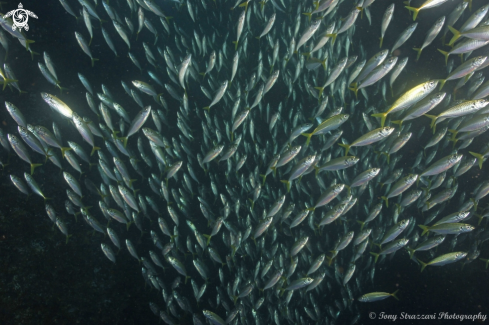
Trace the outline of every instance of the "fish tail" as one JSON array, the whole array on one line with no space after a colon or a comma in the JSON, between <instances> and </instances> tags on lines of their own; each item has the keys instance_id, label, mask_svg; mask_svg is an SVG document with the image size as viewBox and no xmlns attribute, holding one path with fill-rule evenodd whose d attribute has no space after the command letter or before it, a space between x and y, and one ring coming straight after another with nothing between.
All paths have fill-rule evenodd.
<instances>
[{"instance_id":1,"label":"fish tail","mask_svg":"<svg viewBox=\"0 0 489 325\"><path fill-rule=\"evenodd\" d=\"M478 211L477 210L478 202L473 198L471 198L470 201L472 201L474 205L474 212Z\"/></svg>"},{"instance_id":2,"label":"fish tail","mask_svg":"<svg viewBox=\"0 0 489 325\"><path fill-rule=\"evenodd\" d=\"M328 58L324 59L322 62L321 60L321 64L323 67L325 71L326 69L326 62Z\"/></svg>"},{"instance_id":3,"label":"fish tail","mask_svg":"<svg viewBox=\"0 0 489 325\"><path fill-rule=\"evenodd\" d=\"M248 1L244 2L244 3L239 5L239 7L245 7L245 14L247 12L247 8L249 3L249 1Z\"/></svg>"},{"instance_id":4,"label":"fish tail","mask_svg":"<svg viewBox=\"0 0 489 325\"><path fill-rule=\"evenodd\" d=\"M185 279L185 283L183 284L186 284L188 280L188 279L192 278L190 276L186 276Z\"/></svg>"},{"instance_id":5,"label":"fish tail","mask_svg":"<svg viewBox=\"0 0 489 325\"><path fill-rule=\"evenodd\" d=\"M453 45L456 40L461 37L461 33L457 30L452 27L453 26L448 26L448 28L454 35L450 41L448 45Z\"/></svg>"},{"instance_id":6,"label":"fish tail","mask_svg":"<svg viewBox=\"0 0 489 325\"><path fill-rule=\"evenodd\" d=\"M397 120L395 121L391 121L391 123L399 125L400 129L402 126L403 120Z\"/></svg>"},{"instance_id":7,"label":"fish tail","mask_svg":"<svg viewBox=\"0 0 489 325\"><path fill-rule=\"evenodd\" d=\"M137 181L137 179L130 179L129 182L129 187L132 187L133 182ZM140 190L136 190L136 192L138 191ZM96 165L95 163L94 165Z\"/></svg>"},{"instance_id":8,"label":"fish tail","mask_svg":"<svg viewBox=\"0 0 489 325\"><path fill-rule=\"evenodd\" d=\"M276 167L271 167L270 168L273 172L275 178L276 175L276 169L277 171Z\"/></svg>"},{"instance_id":9,"label":"fish tail","mask_svg":"<svg viewBox=\"0 0 489 325\"><path fill-rule=\"evenodd\" d=\"M287 192L290 192L290 185L291 185L289 181L285 180L279 180L283 183L286 184L287 188Z\"/></svg>"},{"instance_id":10,"label":"fish tail","mask_svg":"<svg viewBox=\"0 0 489 325\"><path fill-rule=\"evenodd\" d=\"M36 167L42 166L42 164L31 164L31 175L35 174L34 173L34 171Z\"/></svg>"},{"instance_id":11,"label":"fish tail","mask_svg":"<svg viewBox=\"0 0 489 325\"><path fill-rule=\"evenodd\" d=\"M312 167L315 169L315 176L317 176L320 171L320 169L316 166Z\"/></svg>"},{"instance_id":12,"label":"fish tail","mask_svg":"<svg viewBox=\"0 0 489 325\"><path fill-rule=\"evenodd\" d=\"M99 59L95 58L91 58L91 63L92 67L94 67L94 63L95 61L99 61Z\"/></svg>"},{"instance_id":13,"label":"fish tail","mask_svg":"<svg viewBox=\"0 0 489 325\"><path fill-rule=\"evenodd\" d=\"M206 239L207 237L207 246L209 246L210 241L212 237L212 236L204 234L203 235Z\"/></svg>"},{"instance_id":14,"label":"fish tail","mask_svg":"<svg viewBox=\"0 0 489 325\"><path fill-rule=\"evenodd\" d=\"M327 34L325 35L332 38L332 45L334 45L337 35L338 34L334 33L332 34Z\"/></svg>"},{"instance_id":15,"label":"fish tail","mask_svg":"<svg viewBox=\"0 0 489 325\"><path fill-rule=\"evenodd\" d=\"M311 138L313 134L314 133L304 133L300 134L304 136L307 137L306 146L307 147L309 145Z\"/></svg>"},{"instance_id":16,"label":"fish tail","mask_svg":"<svg viewBox=\"0 0 489 325\"><path fill-rule=\"evenodd\" d=\"M3 79L3 91L7 85L11 83L17 82L18 80L11 79L7 78L8 79Z\"/></svg>"},{"instance_id":17,"label":"fish tail","mask_svg":"<svg viewBox=\"0 0 489 325\"><path fill-rule=\"evenodd\" d=\"M418 262L422 265L421 270L422 273L423 271L426 267L428 264L421 261L422 260L417 259Z\"/></svg>"},{"instance_id":18,"label":"fish tail","mask_svg":"<svg viewBox=\"0 0 489 325\"><path fill-rule=\"evenodd\" d=\"M363 19L363 12L364 8L359 6L357 6L356 9L359 10L360 10L361 14L361 19Z\"/></svg>"},{"instance_id":19,"label":"fish tail","mask_svg":"<svg viewBox=\"0 0 489 325\"><path fill-rule=\"evenodd\" d=\"M125 137L120 138L123 140L124 149L127 145L128 137L127 136Z\"/></svg>"},{"instance_id":20,"label":"fish tail","mask_svg":"<svg viewBox=\"0 0 489 325\"><path fill-rule=\"evenodd\" d=\"M366 223L358 220L357 219L357 224L358 222L361 226L361 230L363 230L363 228L365 224Z\"/></svg>"},{"instance_id":21,"label":"fish tail","mask_svg":"<svg viewBox=\"0 0 489 325\"><path fill-rule=\"evenodd\" d=\"M352 83L351 86L351 87L348 88L355 93L356 98L358 98L357 94L358 92L358 83L354 82L356 83Z\"/></svg>"},{"instance_id":22,"label":"fish tail","mask_svg":"<svg viewBox=\"0 0 489 325\"><path fill-rule=\"evenodd\" d=\"M480 169L482 169L482 166L484 158L482 155L474 152L470 152L469 150L469 153L473 156L477 158Z\"/></svg>"},{"instance_id":23,"label":"fish tail","mask_svg":"<svg viewBox=\"0 0 489 325\"><path fill-rule=\"evenodd\" d=\"M66 238L66 244L68 244L69 238L73 236L71 235L67 235Z\"/></svg>"},{"instance_id":24,"label":"fish tail","mask_svg":"<svg viewBox=\"0 0 489 325\"><path fill-rule=\"evenodd\" d=\"M439 49L438 50L443 56L444 54L446 65L447 65L448 58L449 54L449 52L443 51Z\"/></svg>"},{"instance_id":25,"label":"fish tail","mask_svg":"<svg viewBox=\"0 0 489 325\"><path fill-rule=\"evenodd\" d=\"M324 87L313 87L318 90L319 90L318 98L321 98L322 92L323 94Z\"/></svg>"},{"instance_id":26,"label":"fish tail","mask_svg":"<svg viewBox=\"0 0 489 325\"><path fill-rule=\"evenodd\" d=\"M431 119L431 122L430 127L434 129L433 132L434 134L436 126L435 123L438 117L438 116L431 115L427 114L423 115Z\"/></svg>"},{"instance_id":27,"label":"fish tail","mask_svg":"<svg viewBox=\"0 0 489 325\"><path fill-rule=\"evenodd\" d=\"M39 53L34 51L30 50L31 58L32 61L34 57L34 55L39 55Z\"/></svg>"},{"instance_id":28,"label":"fish tail","mask_svg":"<svg viewBox=\"0 0 489 325\"><path fill-rule=\"evenodd\" d=\"M381 196L381 198L385 201L386 205L387 208L388 206L388 198L384 196Z\"/></svg>"},{"instance_id":29,"label":"fish tail","mask_svg":"<svg viewBox=\"0 0 489 325\"><path fill-rule=\"evenodd\" d=\"M369 253L375 257L374 263L376 263L380 255L381 254L371 252Z\"/></svg>"},{"instance_id":30,"label":"fish tail","mask_svg":"<svg viewBox=\"0 0 489 325\"><path fill-rule=\"evenodd\" d=\"M326 259L328 260L328 265L329 267L332 263L334 259L334 257L328 257L327 255ZM331 252L333 252L332 250Z\"/></svg>"},{"instance_id":31,"label":"fish tail","mask_svg":"<svg viewBox=\"0 0 489 325\"><path fill-rule=\"evenodd\" d=\"M426 234L429 230L428 226L423 225L419 225L419 226L423 231L421 235L422 236Z\"/></svg>"},{"instance_id":32,"label":"fish tail","mask_svg":"<svg viewBox=\"0 0 489 325\"><path fill-rule=\"evenodd\" d=\"M252 206L251 209L252 211L254 207L254 201L252 199L248 199Z\"/></svg>"},{"instance_id":33,"label":"fish tail","mask_svg":"<svg viewBox=\"0 0 489 325\"><path fill-rule=\"evenodd\" d=\"M319 7L320 2L318 1L317 1L313 2L313 3L315 7L315 9L316 11Z\"/></svg>"},{"instance_id":34,"label":"fish tail","mask_svg":"<svg viewBox=\"0 0 489 325\"><path fill-rule=\"evenodd\" d=\"M235 50L237 50L238 45L238 41L233 41L232 43L236 44L235 45Z\"/></svg>"},{"instance_id":35,"label":"fish tail","mask_svg":"<svg viewBox=\"0 0 489 325\"><path fill-rule=\"evenodd\" d=\"M451 133L452 133L452 137L448 140L454 142L453 145L454 147L455 145L458 140L456 138L457 133L458 135L458 131L456 130L451 129L447 130Z\"/></svg>"},{"instance_id":36,"label":"fish tail","mask_svg":"<svg viewBox=\"0 0 489 325\"><path fill-rule=\"evenodd\" d=\"M312 16L312 12L306 12L308 13L304 13L302 14L308 16L309 20L310 23Z\"/></svg>"},{"instance_id":37,"label":"fish tail","mask_svg":"<svg viewBox=\"0 0 489 325\"><path fill-rule=\"evenodd\" d=\"M380 44L379 48L382 48L384 38L382 37L380 37Z\"/></svg>"},{"instance_id":38,"label":"fish tail","mask_svg":"<svg viewBox=\"0 0 489 325\"><path fill-rule=\"evenodd\" d=\"M58 82L56 86L60 89L60 93L61 95L63 90L67 91L68 89L69 88L61 87L59 84Z\"/></svg>"},{"instance_id":39,"label":"fish tail","mask_svg":"<svg viewBox=\"0 0 489 325\"><path fill-rule=\"evenodd\" d=\"M95 151L102 149L99 147L94 146L92 149L91 153L91 157L93 155Z\"/></svg>"},{"instance_id":40,"label":"fish tail","mask_svg":"<svg viewBox=\"0 0 489 325\"><path fill-rule=\"evenodd\" d=\"M410 248L407 248L408 251L410 256L410 258L411 260L415 252L415 250Z\"/></svg>"},{"instance_id":41,"label":"fish tail","mask_svg":"<svg viewBox=\"0 0 489 325\"><path fill-rule=\"evenodd\" d=\"M445 79L439 79L440 85L439 91L440 90L444 87L444 86L447 80Z\"/></svg>"},{"instance_id":42,"label":"fish tail","mask_svg":"<svg viewBox=\"0 0 489 325\"><path fill-rule=\"evenodd\" d=\"M305 58L308 59L311 53L309 52L303 52L302 55L307 57Z\"/></svg>"},{"instance_id":43,"label":"fish tail","mask_svg":"<svg viewBox=\"0 0 489 325\"><path fill-rule=\"evenodd\" d=\"M399 298L395 295L397 294L399 290L397 290L391 294L389 294L397 300L399 300Z\"/></svg>"},{"instance_id":44,"label":"fish tail","mask_svg":"<svg viewBox=\"0 0 489 325\"><path fill-rule=\"evenodd\" d=\"M376 117L380 117L381 119L381 127L384 127L385 122L387 115L387 113L375 113L377 114L373 114L370 116Z\"/></svg>"},{"instance_id":45,"label":"fish tail","mask_svg":"<svg viewBox=\"0 0 489 325\"><path fill-rule=\"evenodd\" d=\"M210 107L208 106L203 108L203 109L208 110L206 111L210 112Z\"/></svg>"},{"instance_id":46,"label":"fish tail","mask_svg":"<svg viewBox=\"0 0 489 325\"><path fill-rule=\"evenodd\" d=\"M315 211L315 207L310 208L306 209L308 211Z\"/></svg>"},{"instance_id":47,"label":"fish tail","mask_svg":"<svg viewBox=\"0 0 489 325\"><path fill-rule=\"evenodd\" d=\"M26 45L26 50L29 50L29 44L34 43L36 42L34 40L26 39L25 38L26 43L25 41Z\"/></svg>"},{"instance_id":48,"label":"fish tail","mask_svg":"<svg viewBox=\"0 0 489 325\"><path fill-rule=\"evenodd\" d=\"M420 56L422 52L422 48L413 48L413 50L414 50L418 53L417 55L416 62L418 61Z\"/></svg>"},{"instance_id":49,"label":"fish tail","mask_svg":"<svg viewBox=\"0 0 489 325\"><path fill-rule=\"evenodd\" d=\"M260 173L260 177L264 180L262 182L262 186L264 186L266 179L267 175L261 174Z\"/></svg>"},{"instance_id":50,"label":"fish tail","mask_svg":"<svg viewBox=\"0 0 489 325\"><path fill-rule=\"evenodd\" d=\"M347 156L351 146L348 144L340 144L338 145L344 148L345 148L345 156Z\"/></svg>"},{"instance_id":51,"label":"fish tail","mask_svg":"<svg viewBox=\"0 0 489 325\"><path fill-rule=\"evenodd\" d=\"M413 11L413 21L415 21L420 10L420 9L412 7L406 6L404 7L406 8L410 11Z\"/></svg>"},{"instance_id":52,"label":"fish tail","mask_svg":"<svg viewBox=\"0 0 489 325\"><path fill-rule=\"evenodd\" d=\"M486 259L480 258L481 261L485 262L485 267L487 270L489 263L489 259Z\"/></svg>"}]
</instances>

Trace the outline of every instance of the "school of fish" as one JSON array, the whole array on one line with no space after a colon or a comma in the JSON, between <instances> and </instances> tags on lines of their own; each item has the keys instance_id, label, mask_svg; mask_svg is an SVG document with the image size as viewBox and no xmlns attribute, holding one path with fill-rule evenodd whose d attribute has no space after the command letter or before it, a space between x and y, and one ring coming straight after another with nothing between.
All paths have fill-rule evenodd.
<instances>
[{"instance_id":1,"label":"school of fish","mask_svg":"<svg viewBox=\"0 0 489 325\"><path fill-rule=\"evenodd\" d=\"M429 266L441 266L458 262L459 268L477 259L489 265L489 252L479 248L489 237L485 196L489 195L489 180L472 176L470 189L459 190L459 181L470 174L482 175L489 155L489 81L484 82L489 66L489 5L483 1L444 0L408 1L342 0L299 1L193 0L164 2L173 6L174 18L163 11L163 2L152 0L59 0L59 4L80 23L67 27L86 57L86 67L66 67L51 60L52 49L43 49L1 13L0 43L6 53L19 42L33 57L23 58L52 85L52 91L36 93L44 113L53 117L52 125L35 125L21 99L4 105L17 127L0 128L1 164L18 164L9 180L24 195L34 194L45 200L46 215L68 241L75 222L100 234L100 253L116 264L126 250L141 266L143 283L161 292L160 301L147 301L153 313L167 324L177 324L184 314L191 315L194 324L308 324L359 323L364 316L358 312L358 304L398 297L396 288L379 288L374 285L376 266L406 258L423 270ZM101 72L105 69L91 53L95 43L129 67L117 91L86 77L83 68ZM70 82L58 79L56 69L71 68L77 89L86 93L86 103L72 104L64 86ZM66 190L65 206L54 206L45 185L35 180L40 168L52 174L52 185ZM25 80L18 80L6 56L0 71L2 87L20 90ZM426 52L434 52L447 69L435 74L418 66ZM428 30L417 29L417 20L437 18ZM404 45L413 35L425 41L412 50ZM137 244L138 236L148 236L153 244L150 249ZM406 30L393 30L393 20L406 22ZM402 79L408 71L416 71L416 78ZM380 21L381 30L372 30L372 20ZM369 30L369 38L358 36L357 30ZM191 286L193 295L185 295L182 286Z\"/></svg>"}]
</instances>

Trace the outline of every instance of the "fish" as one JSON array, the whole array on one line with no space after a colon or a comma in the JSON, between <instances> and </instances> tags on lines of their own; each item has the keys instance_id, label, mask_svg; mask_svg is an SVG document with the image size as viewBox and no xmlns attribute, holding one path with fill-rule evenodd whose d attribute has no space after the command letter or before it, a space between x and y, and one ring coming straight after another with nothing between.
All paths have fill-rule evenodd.
<instances>
[{"instance_id":1,"label":"fish","mask_svg":"<svg viewBox=\"0 0 489 325\"><path fill-rule=\"evenodd\" d=\"M98 59L93 57L88 43L86 41L82 34L75 32L75 36L77 41L79 45L85 53L87 55L90 57L92 65L92 67L94 66L94 62L100 60Z\"/></svg>"},{"instance_id":2,"label":"fish","mask_svg":"<svg viewBox=\"0 0 489 325\"><path fill-rule=\"evenodd\" d=\"M441 266L459 261L467 256L467 252L454 252L446 254L445 254L438 257L434 259L427 263L425 263L418 259L418 261L421 265L421 273L428 265L437 266Z\"/></svg>"},{"instance_id":3,"label":"fish","mask_svg":"<svg viewBox=\"0 0 489 325\"><path fill-rule=\"evenodd\" d=\"M418 8L411 7L409 6L405 6L408 10L413 12L413 21L415 21L420 11L426 9L434 8L440 6L448 0L427 0Z\"/></svg>"},{"instance_id":4,"label":"fish","mask_svg":"<svg viewBox=\"0 0 489 325\"><path fill-rule=\"evenodd\" d=\"M226 2L130 0L119 2L79 0L78 9L61 0L60 13L66 13L61 34L49 23L41 31L52 36L42 40L34 30L17 29L10 18L0 14L0 46L8 53L0 70L0 83L12 89L3 93L7 116L0 127L0 166L4 171L4 189L13 202L30 202L21 209L15 204L9 207L13 214L36 210L36 234L23 218L16 218L18 235L38 243L47 238L56 245L75 237L57 263L61 268L75 253L93 259L99 275L107 271L135 284L116 292L131 295L134 285L161 293L134 301L170 325L192 320L195 324L262 323L361 323L366 316L358 312L359 303L398 297L379 275L380 268L396 272L398 265L445 266L442 272L452 272L451 263L461 260L466 273L483 266L474 262L479 256L487 264L485 245L489 183L480 169L489 152L485 139L489 126L487 56L488 3L475 2L473 12L463 15L469 3L427 0L402 4L411 8L401 10L395 2L322 0L314 2L236 0L227 7ZM72 44L74 32L78 43L66 61L55 44ZM143 281L131 279L130 266L140 269ZM41 81L29 77L31 72L41 71ZM445 47L445 34L451 35L451 48ZM41 60L31 60L36 51L43 54ZM43 256L53 253L47 244ZM87 72L97 59L102 62ZM83 17L83 27L74 22Z\"/></svg>"},{"instance_id":5,"label":"fish","mask_svg":"<svg viewBox=\"0 0 489 325\"><path fill-rule=\"evenodd\" d=\"M385 33L392 19L395 8L395 3L392 3L387 7L382 19L381 27L380 48L382 48Z\"/></svg>"},{"instance_id":6,"label":"fish","mask_svg":"<svg viewBox=\"0 0 489 325\"><path fill-rule=\"evenodd\" d=\"M204 107L205 110L210 111L210 108L216 104L221 100L225 93L228 86L228 81L224 81L216 93L210 105L206 107Z\"/></svg>"},{"instance_id":7,"label":"fish","mask_svg":"<svg viewBox=\"0 0 489 325\"><path fill-rule=\"evenodd\" d=\"M431 80L424 83L418 85L405 93L395 101L385 113L376 113L371 115L374 117L381 117L381 127L383 127L385 123L386 118L389 113L394 113L405 109L418 102L427 96L435 89L438 84L438 80Z\"/></svg>"},{"instance_id":8,"label":"fish","mask_svg":"<svg viewBox=\"0 0 489 325\"><path fill-rule=\"evenodd\" d=\"M413 48L418 54L416 60L417 61L418 61L421 55L423 49L432 43L435 38L437 37L441 30L445 22L445 16L441 16L428 31L425 39L421 47L419 48Z\"/></svg>"},{"instance_id":9,"label":"fish","mask_svg":"<svg viewBox=\"0 0 489 325\"><path fill-rule=\"evenodd\" d=\"M394 132L394 128L390 127L382 127L384 128L379 128L371 131L355 140L350 144L338 144L345 149L345 155L346 157L351 147L360 146L365 146L380 141L385 138L389 136Z\"/></svg>"},{"instance_id":10,"label":"fish","mask_svg":"<svg viewBox=\"0 0 489 325\"><path fill-rule=\"evenodd\" d=\"M396 290L396 291L392 293L380 292L373 292L366 294L365 294L358 298L358 301L363 302L373 302L389 298L389 297L393 297L397 300L399 300L396 295L399 290Z\"/></svg>"}]
</instances>

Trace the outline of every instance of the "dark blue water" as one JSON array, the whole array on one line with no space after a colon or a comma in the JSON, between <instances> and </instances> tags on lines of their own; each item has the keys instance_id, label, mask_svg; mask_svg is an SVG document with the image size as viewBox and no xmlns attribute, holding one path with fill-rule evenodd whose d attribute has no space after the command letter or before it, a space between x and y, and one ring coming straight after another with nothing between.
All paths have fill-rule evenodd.
<instances>
[{"instance_id":1,"label":"dark blue water","mask_svg":"<svg viewBox=\"0 0 489 325\"><path fill-rule=\"evenodd\" d=\"M35 179L52 199L50 203L67 224L73 237L65 245L65 239L46 217L43 200L34 194L27 198L13 187L7 175L12 174L22 175L27 169L26 164L13 154L10 158L2 150L1 159L6 166L0 173L0 324L152 324L158 321L147 306L151 300L164 308L162 293L145 286L139 265L123 246L114 266L100 251L100 242L109 242L99 233L95 233L79 218L78 222L64 210L66 185L58 168L49 163L36 171ZM47 51L55 63L59 79L68 90L60 97L76 112L97 120L86 104L85 91L77 77L78 72L84 74L98 93L102 84L106 85L132 117L139 109L121 87L121 79L128 83L133 80L152 81L146 73L142 75L127 56L127 46L117 34L110 23L106 23L120 56L115 57L105 44L98 24L94 21L94 38L91 48L94 57L99 59L91 69L89 58L80 49L73 34L76 30L88 35L81 19L77 24L72 16L68 15L57 1L41 2L23 2L25 8L35 12L39 19L29 19L30 30L26 35L37 42L32 45L36 52ZM361 317L360 323L382 323L368 319L369 312L392 314L400 317L402 312L410 314L432 314L444 312L466 315L489 312L489 301L486 290L489 286L488 272L479 259L462 268L460 263L439 268L429 267L421 274L417 264L409 259L405 251L401 251L377 265L374 283L364 275L362 286L365 292L399 290L400 301L390 299L374 304L355 304ZM80 139L75 130L47 107L40 97L39 92L58 93L42 76L37 66L42 56L31 57L16 41L11 41L8 61L26 93L19 96L18 91L7 89L0 94L0 102L9 101L17 105L30 123L48 126L54 121L60 126L65 139ZM441 46L438 39L423 53L419 62L414 62L416 52L410 49L422 45L426 32L437 18L452 11L458 1L451 1L440 8L419 14L417 30L411 39L400 48L400 56L409 55L409 64L396 83L410 88L429 78L443 78L447 74L443 58L435 49ZM368 57L377 52L381 16L391 1L376 0L372 11L372 25L358 21L354 40L361 40ZM235 23L238 13L233 13L234 22L228 19L229 8L234 2L217 3L213 11L223 13L223 20L212 29L203 23L199 35L216 33L216 43L221 44L229 31L228 43L235 39ZM474 186L487 177L487 172L474 167L459 182L459 191L444 210L449 211L459 206L458 195L464 191L469 195ZM190 286L180 285L180 293L189 298L194 312L210 308L209 300L215 304L216 296L217 274L212 274L206 293L197 307ZM159 4L189 36L193 35L193 25L185 7L177 8L173 1ZM126 234L124 225L111 225L118 230L121 238L130 238L144 257L153 246L148 236L144 235L133 225ZM403 159L398 166L407 169L413 164L415 157L429 139L426 133L419 141L411 141L403 150ZM155 37L145 28L131 50L145 70L156 70L146 62L140 40L152 45ZM411 19L394 19L387 31L384 43L393 43L398 34L411 23ZM287 93L286 85L280 79L266 98L274 109ZM209 105L195 81L190 87L189 100L200 108ZM16 134L16 125L5 109L0 109L1 127L7 132ZM206 226L195 197L192 201L192 218L198 228ZM169 105L168 120L175 120L179 103L161 89ZM331 292L318 299L319 305L329 305L342 296L335 292ZM264 145L270 138L267 125L257 124L256 129ZM276 29L293 21L295 14L288 16L277 13ZM169 266L162 277L168 285L179 275ZM458 249L469 250L471 242L471 236L460 236ZM403 216L413 216L421 224L426 217L412 207ZM185 264L190 275L201 283L188 255ZM202 114L192 112L191 127L200 128ZM161 34L157 45L163 48L175 42ZM282 183L270 178L270 191L283 190ZM114 1L110 4L117 10L128 10L125 1ZM83 174L81 178L99 179L98 172L94 169ZM302 103L309 115L315 107L316 100ZM475 148L479 148L488 140L486 135L474 140ZM182 245L190 233L184 225L180 228ZM3 12L16 8L18 4L10 1L3 5ZM191 324L191 315L183 314L179 324ZM194 163L198 177L204 182L206 174ZM225 165L215 171L216 176L225 178ZM257 47L249 46L249 56L257 57ZM488 257L486 242L481 248L481 257ZM215 17L198 16L199 20L215 22ZM192 145L195 152L201 152L198 138ZM345 129L344 137L351 141L356 137ZM86 201L97 202L99 198L88 193ZM43 162L43 157L31 152L35 162ZM451 241L447 240L439 249L445 253ZM343 6L338 14L345 16L350 6ZM363 213L363 207L356 206L350 213ZM473 7L478 8L486 2L473 0ZM147 178L151 170L145 165L140 163ZM169 82L168 78L165 72L159 74L163 82ZM376 97L380 106L386 107L379 93ZM237 259L238 263L250 263L244 256ZM145 230L156 228L144 220ZM411 320L403 324L421 324L426 322ZM355 41L349 52L358 54ZM168 134L181 132L174 127L167 130ZM208 202L215 202L209 187ZM152 22L160 29L160 23L151 15ZM337 324L348 323L352 314L349 319L339 319ZM433 320L429 324L446 324L441 320ZM281 43L281 57L286 52L285 45ZM396 10L403 10L401 3L396 1ZM467 10L458 25L470 15ZM197 63L203 69L206 57ZM216 201L216 213L223 207ZM97 10L107 16L99 3ZM153 46L154 54L165 64ZM411 130L415 137L417 128L413 126ZM148 104L151 98L141 95ZM361 100L358 109L366 108ZM221 306L216 312L225 315ZM264 161L259 170L267 168ZM148 194L153 194L149 189L142 189ZM389 218L389 212L384 212L384 218ZM254 265L250 265L250 272L254 272ZM227 251L221 249L221 258ZM72 1L73 9L79 5Z\"/></svg>"}]
</instances>

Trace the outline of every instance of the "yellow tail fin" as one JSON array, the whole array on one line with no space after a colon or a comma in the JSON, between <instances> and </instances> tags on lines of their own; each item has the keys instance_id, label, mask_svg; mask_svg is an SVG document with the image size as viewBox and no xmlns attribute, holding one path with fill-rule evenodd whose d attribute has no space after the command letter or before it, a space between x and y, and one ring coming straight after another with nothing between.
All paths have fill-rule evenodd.
<instances>
[{"instance_id":1,"label":"yellow tail fin","mask_svg":"<svg viewBox=\"0 0 489 325\"><path fill-rule=\"evenodd\" d=\"M413 11L413 21L415 21L420 10L420 9L412 7L406 6L404 7L406 8L410 11Z\"/></svg>"},{"instance_id":2,"label":"yellow tail fin","mask_svg":"<svg viewBox=\"0 0 489 325\"><path fill-rule=\"evenodd\" d=\"M417 53L416 63L418 61L420 56L422 52L422 48L413 48L413 50L417 51L418 55Z\"/></svg>"},{"instance_id":3,"label":"yellow tail fin","mask_svg":"<svg viewBox=\"0 0 489 325\"><path fill-rule=\"evenodd\" d=\"M441 51L443 50L438 49L439 52L443 55L444 55L446 64L447 65L448 58L449 54L449 52Z\"/></svg>"},{"instance_id":4,"label":"yellow tail fin","mask_svg":"<svg viewBox=\"0 0 489 325\"><path fill-rule=\"evenodd\" d=\"M473 156L477 158L480 169L482 169L482 166L484 158L482 155L474 152L469 151L469 153Z\"/></svg>"},{"instance_id":5,"label":"yellow tail fin","mask_svg":"<svg viewBox=\"0 0 489 325\"><path fill-rule=\"evenodd\" d=\"M452 27L453 26L448 26L449 29L454 35L450 41L449 44L450 46L454 44L457 39L461 37L461 33L457 30Z\"/></svg>"},{"instance_id":6,"label":"yellow tail fin","mask_svg":"<svg viewBox=\"0 0 489 325\"><path fill-rule=\"evenodd\" d=\"M432 120L430 126L430 128L433 128L433 133L435 133L436 128L436 124L435 124L438 117L438 116L431 115L427 114L423 115L431 119Z\"/></svg>"},{"instance_id":7,"label":"yellow tail fin","mask_svg":"<svg viewBox=\"0 0 489 325\"><path fill-rule=\"evenodd\" d=\"M378 114L373 114L370 116L376 117L380 117L381 119L381 127L384 127L385 122L387 115L387 113L376 113Z\"/></svg>"},{"instance_id":8,"label":"yellow tail fin","mask_svg":"<svg viewBox=\"0 0 489 325\"><path fill-rule=\"evenodd\" d=\"M340 144L338 145L344 148L345 148L345 155L346 157L348 153L351 146L347 144Z\"/></svg>"},{"instance_id":9,"label":"yellow tail fin","mask_svg":"<svg viewBox=\"0 0 489 325\"><path fill-rule=\"evenodd\" d=\"M311 138L313 134L314 133L302 133L303 136L307 137L306 146L307 147L309 145Z\"/></svg>"}]
</instances>

